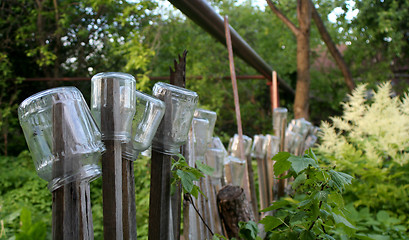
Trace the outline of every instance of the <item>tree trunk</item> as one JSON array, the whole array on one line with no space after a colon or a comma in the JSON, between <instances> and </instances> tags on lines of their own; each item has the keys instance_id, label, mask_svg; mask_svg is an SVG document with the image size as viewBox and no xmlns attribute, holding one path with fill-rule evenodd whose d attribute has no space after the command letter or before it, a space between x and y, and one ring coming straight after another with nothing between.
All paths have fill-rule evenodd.
<instances>
[{"instance_id":1,"label":"tree trunk","mask_svg":"<svg viewBox=\"0 0 409 240\"><path fill-rule=\"evenodd\" d=\"M297 15L299 23L299 30L296 35L297 43L297 77L296 92L294 104L294 112L295 118L302 118L309 119L309 97L310 77L310 73L309 69L310 65L309 58L310 48L309 43L310 31L311 13L311 9L310 0L298 0L297 7Z\"/></svg>"},{"instance_id":2,"label":"tree trunk","mask_svg":"<svg viewBox=\"0 0 409 240\"><path fill-rule=\"evenodd\" d=\"M325 27L325 26L319 14L316 9L312 4L311 1L310 3L312 7L312 17L318 29L321 36L321 37L327 46L328 49L331 54L336 62L344 77L345 82L349 90L352 91L355 87L355 83L350 72L348 67L343 58L341 54L332 40L330 35Z\"/></svg>"}]
</instances>

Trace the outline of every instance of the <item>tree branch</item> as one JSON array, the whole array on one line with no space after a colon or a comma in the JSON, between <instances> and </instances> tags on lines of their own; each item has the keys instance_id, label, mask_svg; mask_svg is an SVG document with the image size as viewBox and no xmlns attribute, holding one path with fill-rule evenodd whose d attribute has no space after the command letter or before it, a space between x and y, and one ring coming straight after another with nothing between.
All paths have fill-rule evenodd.
<instances>
[{"instance_id":1,"label":"tree branch","mask_svg":"<svg viewBox=\"0 0 409 240\"><path fill-rule=\"evenodd\" d=\"M344 77L345 82L347 86L350 91L354 89L355 87L355 83L350 72L348 67L343 58L341 54L332 40L330 35L327 30L318 12L313 4L310 0L310 2L312 10L312 17L319 31L319 32L329 51L335 60Z\"/></svg>"},{"instance_id":2,"label":"tree branch","mask_svg":"<svg viewBox=\"0 0 409 240\"><path fill-rule=\"evenodd\" d=\"M294 35L298 35L300 32L299 28L296 27L295 24L294 24L277 8L271 0L266 0L270 8L277 17L292 31Z\"/></svg>"}]
</instances>

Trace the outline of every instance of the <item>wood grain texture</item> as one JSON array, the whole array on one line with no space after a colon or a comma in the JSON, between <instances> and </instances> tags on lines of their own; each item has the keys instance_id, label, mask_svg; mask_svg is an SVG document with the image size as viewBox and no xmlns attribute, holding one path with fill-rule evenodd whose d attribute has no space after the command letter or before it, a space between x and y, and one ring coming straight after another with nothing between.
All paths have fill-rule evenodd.
<instances>
[{"instance_id":1,"label":"wood grain texture","mask_svg":"<svg viewBox=\"0 0 409 240\"><path fill-rule=\"evenodd\" d=\"M112 239L119 240L123 239L123 227L122 216L123 212L122 197L122 171L121 142L117 140L104 140L106 151L102 156L102 180L103 202L103 213L104 235L104 239ZM103 79L106 83L106 89L101 89L107 93L106 107L101 107L101 132L113 132L121 124L120 107L120 93L119 82L112 79Z\"/></svg>"},{"instance_id":2,"label":"wood grain texture","mask_svg":"<svg viewBox=\"0 0 409 240\"><path fill-rule=\"evenodd\" d=\"M246 222L250 220L254 221L254 215L251 208L249 203L247 200L243 189L238 186L226 185L218 192L217 196L217 200L220 214L226 230L228 238L239 237L238 233L239 231L238 222L242 221Z\"/></svg>"},{"instance_id":3,"label":"wood grain texture","mask_svg":"<svg viewBox=\"0 0 409 240\"><path fill-rule=\"evenodd\" d=\"M171 156L163 154L159 152L152 150L151 175L150 196L149 219L149 228L148 239L169 240L170 214L169 210L170 208L170 178Z\"/></svg>"},{"instance_id":4,"label":"wood grain texture","mask_svg":"<svg viewBox=\"0 0 409 240\"><path fill-rule=\"evenodd\" d=\"M52 235L53 239L93 239L93 229L90 196L89 185L88 181L83 182L75 181L58 188L52 192ZM65 119L65 114L71 114L64 107L64 103L55 103L53 106L53 154L58 157L58 161L53 162L52 174L54 178L61 177L68 174L73 174L73 171L79 168L79 161L72 156L68 155L65 150L70 144L74 143L73 134L66 124ZM55 100L59 100L57 95Z\"/></svg>"}]
</instances>

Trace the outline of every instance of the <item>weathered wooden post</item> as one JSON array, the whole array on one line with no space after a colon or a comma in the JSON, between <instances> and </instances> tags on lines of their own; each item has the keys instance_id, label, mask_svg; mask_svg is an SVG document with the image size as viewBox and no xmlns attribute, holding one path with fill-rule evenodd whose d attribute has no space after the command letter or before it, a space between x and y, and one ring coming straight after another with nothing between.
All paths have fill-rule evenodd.
<instances>
[{"instance_id":1,"label":"weathered wooden post","mask_svg":"<svg viewBox=\"0 0 409 240\"><path fill-rule=\"evenodd\" d=\"M135 111L135 86L136 82L135 78L131 75L123 73L107 72L109 73L100 73L93 76L91 80L91 109L93 115L100 127L102 134L102 138L106 147L106 152L102 157L103 218L104 228L104 239L123 239L124 232L123 223L122 179L122 144L130 141L131 126Z\"/></svg>"},{"instance_id":2,"label":"weathered wooden post","mask_svg":"<svg viewBox=\"0 0 409 240\"><path fill-rule=\"evenodd\" d=\"M280 138L280 143L279 147L280 151L284 151L285 145L285 136L287 121L287 113L289 111L285 108L275 108L273 112L273 125L274 135ZM280 197L284 196L285 184L285 180L278 180L277 183L277 196L274 196L275 199L279 199Z\"/></svg>"},{"instance_id":3,"label":"weathered wooden post","mask_svg":"<svg viewBox=\"0 0 409 240\"><path fill-rule=\"evenodd\" d=\"M210 215L214 233L223 234L223 230L217 204L217 193L221 188L221 181L223 168L223 164L225 156L224 150L220 149L213 145L207 149L206 156L206 164L214 169L213 175L210 177L210 181L208 189L208 195L210 206Z\"/></svg>"},{"instance_id":4,"label":"weathered wooden post","mask_svg":"<svg viewBox=\"0 0 409 240\"><path fill-rule=\"evenodd\" d=\"M277 180L274 179L274 170L273 168L274 162L271 160L273 156L279 152L279 147L280 139L279 137L268 134L266 134L264 143L263 147L263 151L265 154L265 159L264 159L266 166L266 170L265 174L267 177L267 181L266 181L268 192L267 190L268 204L270 204L276 198L277 194L277 188L276 186Z\"/></svg>"},{"instance_id":5,"label":"weathered wooden post","mask_svg":"<svg viewBox=\"0 0 409 240\"><path fill-rule=\"evenodd\" d=\"M267 163L265 157L266 153L263 150L263 146L265 141L265 137L262 135L255 135L254 138L252 149L252 157L256 159L257 161L258 176L259 182L259 193L260 205L260 209L263 209L269 206L269 199L268 194L270 190L269 187L267 171L268 171L267 167Z\"/></svg>"},{"instance_id":6,"label":"weathered wooden post","mask_svg":"<svg viewBox=\"0 0 409 240\"><path fill-rule=\"evenodd\" d=\"M179 153L181 147L186 141L198 99L197 93L186 89L165 83L160 82L155 84L153 91L153 95L164 102L166 107L165 113L154 138L152 144L151 180L150 195L149 226L149 239L158 239L169 240L170 214L170 177L171 157Z\"/></svg>"},{"instance_id":7,"label":"weathered wooden post","mask_svg":"<svg viewBox=\"0 0 409 240\"><path fill-rule=\"evenodd\" d=\"M99 176L101 172L97 162L104 148L101 139L101 135L79 90L73 87L63 87L44 91L36 94L23 101L18 110L20 122L39 176L49 182L49 188L53 196L52 233L53 239L93 239L93 232L91 208L89 182Z\"/></svg>"},{"instance_id":8,"label":"weathered wooden post","mask_svg":"<svg viewBox=\"0 0 409 240\"><path fill-rule=\"evenodd\" d=\"M208 140L209 122L207 119L203 119L194 117L192 122L193 136L194 149L195 155L194 154L195 162L198 161L205 164L205 155L207 148ZM213 228L209 213L210 213L210 209L208 204L209 198L206 198L199 194L198 200L200 213L208 226L212 229ZM199 236L204 239L209 239L212 237L211 234L204 223L199 220L201 232L204 233L204 236ZM206 176L200 180L199 184L201 189L207 197L208 195L208 180Z\"/></svg>"},{"instance_id":9,"label":"weathered wooden post","mask_svg":"<svg viewBox=\"0 0 409 240\"><path fill-rule=\"evenodd\" d=\"M200 240L200 224L199 222L200 220L193 205L198 206L197 200L192 198L186 193L183 200L183 221L184 231L183 235L185 239L195 239ZM185 148L185 157L187 162L190 167L195 167L195 162L194 141L193 130L194 129L190 128L187 142Z\"/></svg>"},{"instance_id":10,"label":"weathered wooden post","mask_svg":"<svg viewBox=\"0 0 409 240\"><path fill-rule=\"evenodd\" d=\"M165 105L161 100L136 90L136 111L132 123L132 140L123 145L122 159L122 190L123 212L124 239L137 239L137 234L136 217L134 173L134 162L137 158L140 152L144 151L150 147L154 136L165 112Z\"/></svg>"}]
</instances>

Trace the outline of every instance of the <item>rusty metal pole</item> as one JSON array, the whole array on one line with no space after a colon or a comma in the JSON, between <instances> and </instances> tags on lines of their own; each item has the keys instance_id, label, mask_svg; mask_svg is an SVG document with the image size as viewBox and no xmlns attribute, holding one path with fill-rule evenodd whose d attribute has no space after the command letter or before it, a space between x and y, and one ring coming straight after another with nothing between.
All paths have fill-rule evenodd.
<instances>
[{"instance_id":1,"label":"rusty metal pole","mask_svg":"<svg viewBox=\"0 0 409 240\"><path fill-rule=\"evenodd\" d=\"M279 98L278 91L277 76L277 72L275 71L273 71L272 80L272 98L273 110L279 107Z\"/></svg>"},{"instance_id":2,"label":"rusty metal pole","mask_svg":"<svg viewBox=\"0 0 409 240\"><path fill-rule=\"evenodd\" d=\"M226 15L224 19L225 27L226 39L226 43L228 50L230 70L231 77L234 96L235 109L238 132L239 138L240 158L246 161L247 169L252 166L249 165L245 155L244 147L243 142L243 135L241 119L239 100L237 82L235 74L235 70L231 40L230 33L230 27L228 22L228 18ZM248 171L245 171L243 179L243 187L247 198L250 203L252 202L251 195L249 179Z\"/></svg>"}]
</instances>

